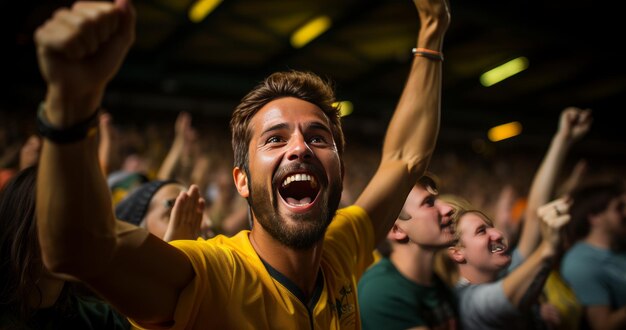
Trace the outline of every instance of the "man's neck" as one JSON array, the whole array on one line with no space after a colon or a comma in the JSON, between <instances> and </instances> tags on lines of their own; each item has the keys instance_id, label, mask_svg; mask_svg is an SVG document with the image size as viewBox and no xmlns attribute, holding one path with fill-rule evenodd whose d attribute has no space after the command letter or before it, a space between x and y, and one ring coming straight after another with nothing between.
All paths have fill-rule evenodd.
<instances>
[{"instance_id":1,"label":"man's neck","mask_svg":"<svg viewBox=\"0 0 626 330\"><path fill-rule=\"evenodd\" d=\"M408 279L420 285L431 285L434 273L433 269L435 250L426 249L414 244L404 244L402 245L394 245L393 250L390 256L390 260L401 274Z\"/></svg>"},{"instance_id":2,"label":"man's neck","mask_svg":"<svg viewBox=\"0 0 626 330\"><path fill-rule=\"evenodd\" d=\"M307 298L310 298L314 290L322 254L323 241L318 242L314 247L306 250L301 250L293 249L281 244L259 226L257 224L250 233L250 241L257 254L262 260L291 281L305 294Z\"/></svg>"},{"instance_id":3,"label":"man's neck","mask_svg":"<svg viewBox=\"0 0 626 330\"><path fill-rule=\"evenodd\" d=\"M598 231L594 231L592 230L587 236L584 240L584 242L597 248L604 249L610 249L611 239L611 238L604 234Z\"/></svg>"}]
</instances>

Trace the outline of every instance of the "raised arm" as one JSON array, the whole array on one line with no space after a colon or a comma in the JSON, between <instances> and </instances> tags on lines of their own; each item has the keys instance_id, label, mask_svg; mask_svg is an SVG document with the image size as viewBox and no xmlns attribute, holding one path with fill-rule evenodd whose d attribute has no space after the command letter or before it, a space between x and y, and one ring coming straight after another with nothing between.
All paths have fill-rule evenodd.
<instances>
[{"instance_id":1,"label":"raised arm","mask_svg":"<svg viewBox=\"0 0 626 330\"><path fill-rule=\"evenodd\" d=\"M135 227L116 224L108 188L98 164L98 144L95 134L85 134L70 142L63 143L49 134L44 139L38 171L37 194L37 223L44 264L53 271L70 275L86 283L126 315L147 323L159 323L172 319L180 289L193 278L193 272L187 259L181 252L143 230ZM74 4L71 9L60 9L34 33L41 74L48 85L42 115L48 127L61 131L55 136L66 135L69 129L92 117L100 106L106 86L118 70L134 38L134 10L128 0L118 0L114 3L81 1Z\"/></svg>"},{"instance_id":2,"label":"raised arm","mask_svg":"<svg viewBox=\"0 0 626 330\"><path fill-rule=\"evenodd\" d=\"M364 208L372 219L377 243L384 238L398 214L410 190L419 177L424 174L434 150L439 129L442 74L442 61L423 56L415 56L405 86L390 123L384 141L381 162L372 179L357 200L355 204ZM414 0L420 19L420 27L416 48L424 48L438 52L442 50L444 35L449 25L450 15L447 0Z\"/></svg>"},{"instance_id":3,"label":"raised arm","mask_svg":"<svg viewBox=\"0 0 626 330\"><path fill-rule=\"evenodd\" d=\"M20 149L19 162L19 169L22 170L31 166L35 165L39 160L41 149L42 143L40 138L36 135L31 135Z\"/></svg>"},{"instance_id":4,"label":"raised arm","mask_svg":"<svg viewBox=\"0 0 626 330\"><path fill-rule=\"evenodd\" d=\"M505 295L514 306L521 310L529 308L532 303L534 303L541 292L552 266L556 252L560 244L561 236L561 230L566 223L571 219L568 213L571 202L565 198L561 198L544 205L539 208L537 212L540 218L541 224L542 241L538 248L518 267L505 277L503 283L503 287Z\"/></svg>"},{"instance_id":5,"label":"raised arm","mask_svg":"<svg viewBox=\"0 0 626 330\"><path fill-rule=\"evenodd\" d=\"M115 136L114 129L112 126L112 117L109 113L105 112L100 114L99 121L99 140L98 155L102 173L106 177L112 172L115 156L117 153L117 139Z\"/></svg>"},{"instance_id":6,"label":"raised arm","mask_svg":"<svg viewBox=\"0 0 626 330\"><path fill-rule=\"evenodd\" d=\"M568 107L561 112L560 120L558 129L552 140L551 144L538 169L532 182L528 198L528 202L526 207L522 232L518 244L518 249L522 257L526 258L532 253L539 243L541 238L540 229L540 221L538 218L537 209L542 205L546 203L553 198L555 184L568 152L573 144L584 136L588 132L592 122L591 111L588 109L584 110L574 107Z\"/></svg>"},{"instance_id":7,"label":"raised arm","mask_svg":"<svg viewBox=\"0 0 626 330\"><path fill-rule=\"evenodd\" d=\"M181 158L187 142L187 137L192 129L191 126L191 115L186 112L180 112L175 123L175 136L169 151L159 169L156 177L161 180L173 179L175 169Z\"/></svg>"}]
</instances>

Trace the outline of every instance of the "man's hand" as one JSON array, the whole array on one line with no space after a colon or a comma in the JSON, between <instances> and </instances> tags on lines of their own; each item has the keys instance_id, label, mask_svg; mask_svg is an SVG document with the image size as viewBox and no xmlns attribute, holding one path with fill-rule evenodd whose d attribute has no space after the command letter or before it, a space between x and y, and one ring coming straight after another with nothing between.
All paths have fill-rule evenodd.
<instances>
[{"instance_id":1,"label":"man's hand","mask_svg":"<svg viewBox=\"0 0 626 330\"><path fill-rule=\"evenodd\" d=\"M571 217L568 212L572 202L567 198L560 198L539 207L537 212L542 221L542 235L545 242L547 242L554 252L559 248L561 237L561 230L569 221Z\"/></svg>"},{"instance_id":2,"label":"man's hand","mask_svg":"<svg viewBox=\"0 0 626 330\"><path fill-rule=\"evenodd\" d=\"M51 123L60 127L67 127L92 114L99 105L107 83L114 77L134 39L135 14L130 0L116 0L115 3L97 1L77 1L70 9L64 8L57 10L50 19L37 29L34 36L37 49L37 55L41 73L48 86L48 94L46 100L46 114Z\"/></svg>"},{"instance_id":3,"label":"man's hand","mask_svg":"<svg viewBox=\"0 0 626 330\"><path fill-rule=\"evenodd\" d=\"M593 120L592 114L590 109L582 109L575 107L568 107L562 111L559 124L559 133L565 134L565 135L569 141L574 142L582 138L589 130Z\"/></svg>"},{"instance_id":4,"label":"man's hand","mask_svg":"<svg viewBox=\"0 0 626 330\"><path fill-rule=\"evenodd\" d=\"M163 239L167 242L182 239L193 240L202 236L203 216L205 201L200 195L197 185L191 185L188 191L182 191L177 198L171 212L169 225Z\"/></svg>"},{"instance_id":5,"label":"man's hand","mask_svg":"<svg viewBox=\"0 0 626 330\"><path fill-rule=\"evenodd\" d=\"M450 8L448 0L413 0L419 15L420 23L422 27L420 33L431 33L435 31L439 33L443 33L447 30L450 23ZM428 44L421 45L420 47L425 47L437 51L441 51L442 44L440 42L438 45Z\"/></svg>"},{"instance_id":6,"label":"man's hand","mask_svg":"<svg viewBox=\"0 0 626 330\"><path fill-rule=\"evenodd\" d=\"M548 329L557 329L561 324L561 316L559 310L553 304L549 303L541 303L540 306L540 311L539 309L541 320L547 325Z\"/></svg>"}]
</instances>

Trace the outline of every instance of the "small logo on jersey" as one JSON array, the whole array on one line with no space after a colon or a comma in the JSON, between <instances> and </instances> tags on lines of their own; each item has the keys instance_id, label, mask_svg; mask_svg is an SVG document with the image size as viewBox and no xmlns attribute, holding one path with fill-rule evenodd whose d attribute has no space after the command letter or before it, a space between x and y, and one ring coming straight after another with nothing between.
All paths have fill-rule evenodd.
<instances>
[{"instance_id":1,"label":"small logo on jersey","mask_svg":"<svg viewBox=\"0 0 626 330\"><path fill-rule=\"evenodd\" d=\"M339 319L341 320L343 316L351 314L355 311L355 307L352 296L353 291L350 285L345 285L340 289L339 293L340 299L336 299L334 303L330 303L335 306Z\"/></svg>"}]
</instances>

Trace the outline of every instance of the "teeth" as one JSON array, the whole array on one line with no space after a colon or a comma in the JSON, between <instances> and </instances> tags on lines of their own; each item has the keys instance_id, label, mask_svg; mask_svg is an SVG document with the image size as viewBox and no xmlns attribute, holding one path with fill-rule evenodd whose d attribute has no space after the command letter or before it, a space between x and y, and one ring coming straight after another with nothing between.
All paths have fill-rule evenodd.
<instances>
[{"instance_id":1,"label":"teeth","mask_svg":"<svg viewBox=\"0 0 626 330\"><path fill-rule=\"evenodd\" d=\"M491 245L491 252L494 253L502 251L506 248L505 247L503 244L499 243L495 243Z\"/></svg>"},{"instance_id":2,"label":"teeth","mask_svg":"<svg viewBox=\"0 0 626 330\"><path fill-rule=\"evenodd\" d=\"M306 174L295 174L288 177L283 181L282 186L283 187L287 186L288 185L293 182L300 181L309 181L312 188L316 188L317 187L317 183L314 177L310 175Z\"/></svg>"}]
</instances>

